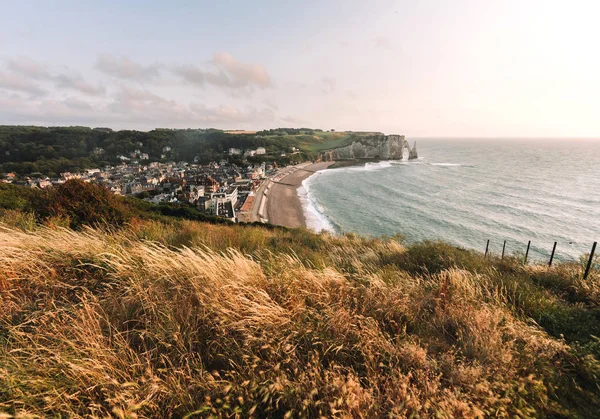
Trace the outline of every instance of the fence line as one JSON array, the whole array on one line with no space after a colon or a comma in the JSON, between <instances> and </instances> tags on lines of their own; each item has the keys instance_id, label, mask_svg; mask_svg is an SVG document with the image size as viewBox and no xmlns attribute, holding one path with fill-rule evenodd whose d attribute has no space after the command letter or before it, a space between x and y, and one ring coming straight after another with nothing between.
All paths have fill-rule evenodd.
<instances>
[{"instance_id":1,"label":"fence line","mask_svg":"<svg viewBox=\"0 0 600 419\"><path fill-rule=\"evenodd\" d=\"M593 264L593 260L597 244L597 242L594 242L591 249L583 278L587 279L588 276ZM557 242L555 240L553 247L548 264L548 266L552 266L552 264L555 254L557 246ZM529 252L531 245L531 240L529 240L523 261L526 265ZM488 238L486 245L484 257L488 257L490 241ZM506 239L503 243L501 259L503 259L505 254L506 244Z\"/></svg>"}]
</instances>

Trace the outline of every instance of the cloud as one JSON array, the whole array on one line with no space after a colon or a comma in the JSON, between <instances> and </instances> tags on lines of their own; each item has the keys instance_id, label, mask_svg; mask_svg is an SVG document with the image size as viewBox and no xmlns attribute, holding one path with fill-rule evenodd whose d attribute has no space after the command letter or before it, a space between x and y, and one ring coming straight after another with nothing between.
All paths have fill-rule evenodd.
<instances>
[{"instance_id":1,"label":"cloud","mask_svg":"<svg viewBox=\"0 0 600 419\"><path fill-rule=\"evenodd\" d=\"M224 52L216 54L213 59L214 63L228 74L233 85L254 85L261 88L265 88L271 86L271 79L264 67L256 64L247 64L239 62L229 53Z\"/></svg>"},{"instance_id":2,"label":"cloud","mask_svg":"<svg viewBox=\"0 0 600 419\"><path fill-rule=\"evenodd\" d=\"M95 68L104 73L113 77L126 80L141 81L146 81L156 79L160 74L160 66L154 65L144 66L133 61L126 57L118 57L108 54L103 54L98 59L95 65Z\"/></svg>"},{"instance_id":3,"label":"cloud","mask_svg":"<svg viewBox=\"0 0 600 419\"><path fill-rule=\"evenodd\" d=\"M147 90L128 86L122 86L112 101L107 105L107 109L118 116L119 115L143 116L144 115L151 119L156 118L166 117L178 119L185 116L187 111L184 106L180 105L174 101L165 99Z\"/></svg>"},{"instance_id":4,"label":"cloud","mask_svg":"<svg viewBox=\"0 0 600 419\"><path fill-rule=\"evenodd\" d=\"M29 94L33 96L40 96L44 95L48 92L41 87L38 83L20 75L16 73L0 71L0 87L7 90L20 92Z\"/></svg>"},{"instance_id":5,"label":"cloud","mask_svg":"<svg viewBox=\"0 0 600 419\"><path fill-rule=\"evenodd\" d=\"M105 87L100 85L98 86L94 86L86 82L79 76L72 76L64 74L61 74L54 77L55 83L58 88L72 89L88 95L95 96L103 96L106 92Z\"/></svg>"},{"instance_id":6,"label":"cloud","mask_svg":"<svg viewBox=\"0 0 600 419\"><path fill-rule=\"evenodd\" d=\"M197 104L192 104L191 108L198 118L205 123L232 124L248 123L255 124L270 122L275 119L275 113L270 109L258 109L251 107L244 110L231 106L224 106L224 105L213 107Z\"/></svg>"},{"instance_id":7,"label":"cloud","mask_svg":"<svg viewBox=\"0 0 600 419\"><path fill-rule=\"evenodd\" d=\"M0 120L10 123L41 124L54 124L61 125L78 124L108 126L119 128L139 128L146 129L160 127L179 127L210 126L226 128L239 127L253 128L272 124L276 118L275 112L267 108L259 109L252 107L243 108L223 105L213 106L197 103L186 104L164 98L148 90L128 87L123 87L109 100L104 99L99 103L92 103L88 101L70 97L63 100L45 99L32 100L23 96L0 97Z\"/></svg>"},{"instance_id":8,"label":"cloud","mask_svg":"<svg viewBox=\"0 0 600 419\"><path fill-rule=\"evenodd\" d=\"M47 66L35 61L28 57L24 56L20 56L15 58L7 60L7 67L10 72L16 73L22 76L39 80L42 79L48 79L50 76Z\"/></svg>"},{"instance_id":9,"label":"cloud","mask_svg":"<svg viewBox=\"0 0 600 419\"><path fill-rule=\"evenodd\" d=\"M93 108L90 103L86 102L86 101L75 98L66 98L62 103L67 107L72 109L88 111L93 110Z\"/></svg>"},{"instance_id":10,"label":"cloud","mask_svg":"<svg viewBox=\"0 0 600 419\"><path fill-rule=\"evenodd\" d=\"M59 89L70 89L94 96L100 96L105 94L105 88L102 86L94 86L85 82L80 75L73 73L69 74L65 73L51 71L50 67L24 56L20 56L6 61L6 65L7 71L0 72L0 87L10 90L28 93L34 96L41 96L49 92L39 84L52 83Z\"/></svg>"},{"instance_id":11,"label":"cloud","mask_svg":"<svg viewBox=\"0 0 600 419\"><path fill-rule=\"evenodd\" d=\"M212 68L207 69L199 66L191 65L179 66L172 70L186 82L193 85L200 86L211 85L233 89L246 89L250 91L254 88L264 89L272 86L271 77L263 66L256 64L249 64L243 63L237 60L229 53L224 52L215 54L210 64Z\"/></svg>"},{"instance_id":12,"label":"cloud","mask_svg":"<svg viewBox=\"0 0 600 419\"><path fill-rule=\"evenodd\" d=\"M91 84L79 73L67 68L56 65L51 66L23 56L0 61L0 119L6 123L21 123L62 125L79 124L148 129L159 126L172 127L209 126L227 128L252 128L271 125L277 120L277 105L263 100L259 103L244 100L244 96L248 95L258 89L265 89L272 86L271 78L265 68L256 64L242 63L226 53L214 54L212 59L203 66L175 66L172 71L191 85L211 86L226 90L239 99L230 104L202 103L191 95L180 97L163 97L131 80L147 81L161 76L160 65L145 66L124 57L100 56L94 67L113 78L104 85Z\"/></svg>"},{"instance_id":13,"label":"cloud","mask_svg":"<svg viewBox=\"0 0 600 419\"><path fill-rule=\"evenodd\" d=\"M0 119L9 123L44 124L72 124L81 123L88 124L98 120L98 116L92 106L88 102L73 98L68 98L64 100L46 99L34 99L15 96L8 98L4 98L0 97Z\"/></svg>"}]
</instances>

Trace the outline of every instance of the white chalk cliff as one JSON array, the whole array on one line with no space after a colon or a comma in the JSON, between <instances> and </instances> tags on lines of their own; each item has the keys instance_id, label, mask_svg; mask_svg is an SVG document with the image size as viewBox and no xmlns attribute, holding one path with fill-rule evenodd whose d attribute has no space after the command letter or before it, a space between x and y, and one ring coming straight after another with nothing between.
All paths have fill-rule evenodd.
<instances>
[{"instance_id":1,"label":"white chalk cliff","mask_svg":"<svg viewBox=\"0 0 600 419\"><path fill-rule=\"evenodd\" d=\"M323 156L325 160L345 160L368 159L399 160L403 160L403 150L407 149L409 154L408 159L410 160L418 158L416 144L411 148L408 142L403 135L373 135L375 136L361 137L353 140L351 144L325 152Z\"/></svg>"}]
</instances>

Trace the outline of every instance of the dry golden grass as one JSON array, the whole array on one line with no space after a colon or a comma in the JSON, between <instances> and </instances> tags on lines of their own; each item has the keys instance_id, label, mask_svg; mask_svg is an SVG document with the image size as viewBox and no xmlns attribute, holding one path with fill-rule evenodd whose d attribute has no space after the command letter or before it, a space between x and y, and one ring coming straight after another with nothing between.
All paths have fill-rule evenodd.
<instances>
[{"instance_id":1,"label":"dry golden grass","mask_svg":"<svg viewBox=\"0 0 600 419\"><path fill-rule=\"evenodd\" d=\"M183 222L175 227L155 222L135 222L124 229L109 231L87 229L77 232L54 226L26 230L3 225L0 231L0 410L17 417L266 417L521 417L594 415L600 405L597 379L600 368L594 343L562 339L551 327L570 333L567 324L540 326L533 320L538 312L547 315L556 306L575 310L582 303L593 317L597 312L598 278L582 283L574 267L543 268L501 264L449 251L447 247L406 248L394 240L371 240L353 236L316 235L305 232ZM571 305L561 290L563 286L580 299ZM422 259L431 252L433 262ZM539 285L552 282L554 289Z\"/></svg>"}]
</instances>

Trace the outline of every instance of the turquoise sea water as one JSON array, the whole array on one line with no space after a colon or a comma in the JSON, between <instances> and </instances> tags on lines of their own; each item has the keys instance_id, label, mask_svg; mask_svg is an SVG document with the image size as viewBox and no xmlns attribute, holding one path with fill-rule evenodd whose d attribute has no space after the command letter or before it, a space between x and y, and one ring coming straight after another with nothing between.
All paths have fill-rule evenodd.
<instances>
[{"instance_id":1,"label":"turquoise sea water","mask_svg":"<svg viewBox=\"0 0 600 419\"><path fill-rule=\"evenodd\" d=\"M503 241L507 239L507 253L523 252L531 239L530 257L540 259L549 257L554 241L558 241L556 258L564 260L573 260L590 251L592 243L600 240L600 140L494 140L416 139L420 159L411 161L386 161L360 166L326 170L308 178L299 192L303 199L309 227L319 230L324 228L336 231L353 232L373 236L403 234L409 243L430 239L441 239L465 247L483 251L489 238L491 251L500 254Z\"/></svg>"}]
</instances>

